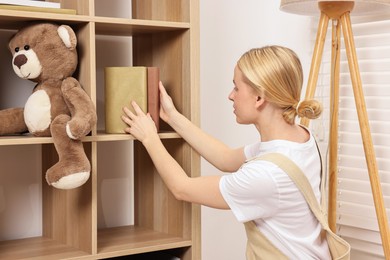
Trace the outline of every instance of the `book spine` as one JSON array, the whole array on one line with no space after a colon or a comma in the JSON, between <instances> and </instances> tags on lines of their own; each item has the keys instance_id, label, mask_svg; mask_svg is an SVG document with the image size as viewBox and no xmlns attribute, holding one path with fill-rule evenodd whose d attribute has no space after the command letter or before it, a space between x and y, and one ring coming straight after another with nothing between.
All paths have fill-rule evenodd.
<instances>
[{"instance_id":1,"label":"book spine","mask_svg":"<svg viewBox=\"0 0 390 260\"><path fill-rule=\"evenodd\" d=\"M160 71L158 67L148 67L147 70L147 75L148 79L147 82L148 108L148 112L151 116L156 126L158 132L160 128L159 120L160 104L159 82L160 80Z\"/></svg>"}]
</instances>

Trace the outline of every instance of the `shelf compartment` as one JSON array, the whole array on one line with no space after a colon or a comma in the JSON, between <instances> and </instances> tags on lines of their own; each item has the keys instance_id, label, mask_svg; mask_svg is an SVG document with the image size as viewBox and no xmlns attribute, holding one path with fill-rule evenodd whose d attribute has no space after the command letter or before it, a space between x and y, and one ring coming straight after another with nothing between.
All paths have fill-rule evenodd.
<instances>
[{"instance_id":1,"label":"shelf compartment","mask_svg":"<svg viewBox=\"0 0 390 260\"><path fill-rule=\"evenodd\" d=\"M32 237L34 238L29 238L14 240L0 242L0 259L10 259L14 260L19 259L54 259L80 259L87 258L89 254L51 239L43 237Z\"/></svg>"},{"instance_id":2,"label":"shelf compartment","mask_svg":"<svg viewBox=\"0 0 390 260\"><path fill-rule=\"evenodd\" d=\"M91 9L92 0L81 1L73 0L62 0L61 3L61 8L70 9L75 9L77 14L71 14L44 12L14 10L0 9L0 27L4 29L17 29L21 27L29 22L36 21L42 21L42 20L68 24L76 24L84 22L89 22L92 14L93 16L92 7Z\"/></svg>"},{"instance_id":3,"label":"shelf compartment","mask_svg":"<svg viewBox=\"0 0 390 260\"><path fill-rule=\"evenodd\" d=\"M189 1L165 0L153 1L155 0L132 0L132 18L151 20L176 21L184 21L186 22L190 20L190 6L195 7L194 3L189 3Z\"/></svg>"},{"instance_id":4,"label":"shelf compartment","mask_svg":"<svg viewBox=\"0 0 390 260\"><path fill-rule=\"evenodd\" d=\"M95 218L93 214L94 210L93 197L93 181L95 173L93 168L91 176L86 183L76 189L64 190L57 189L51 186L47 185L45 176L42 176L43 180L42 191L42 236L50 238L77 249L85 252L92 253L94 246L94 228ZM44 144L42 147L42 171L44 172L58 162L58 156L53 144ZM84 143L84 149L86 154L90 161L92 156L95 152L91 143Z\"/></svg>"},{"instance_id":5,"label":"shelf compartment","mask_svg":"<svg viewBox=\"0 0 390 260\"><path fill-rule=\"evenodd\" d=\"M149 229L136 226L126 226L124 227L118 227L103 229L98 231L98 248L97 252L100 257L111 257L136 254L169 249L187 247L191 246L192 244L191 240L160 232Z\"/></svg>"},{"instance_id":6,"label":"shelf compartment","mask_svg":"<svg viewBox=\"0 0 390 260\"><path fill-rule=\"evenodd\" d=\"M144 147L139 143L134 143L134 221L135 225L141 227L163 233L175 237L181 237L185 240L191 240L191 229L192 223L186 216L192 215L192 208L190 203L177 200L167 187L158 173ZM183 139L165 139L163 142L168 151L183 168L186 169L185 142ZM187 174L192 174L188 170Z\"/></svg>"}]
</instances>

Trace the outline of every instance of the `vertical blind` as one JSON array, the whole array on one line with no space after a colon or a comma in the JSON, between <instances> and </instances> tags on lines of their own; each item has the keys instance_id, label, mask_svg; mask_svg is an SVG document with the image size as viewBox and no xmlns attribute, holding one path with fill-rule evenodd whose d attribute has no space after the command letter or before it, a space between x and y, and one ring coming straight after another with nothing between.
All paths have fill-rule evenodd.
<instances>
[{"instance_id":1,"label":"vertical blind","mask_svg":"<svg viewBox=\"0 0 390 260\"><path fill-rule=\"evenodd\" d=\"M337 215L337 233L347 240L352 245L352 259L384 259L384 255L366 163L355 104L347 59L344 46L344 39L341 37L341 47L339 115L338 158ZM370 127L379 170L379 175L388 218L390 214L390 17L352 17L352 26L363 87ZM329 103L331 55L331 23L330 21L316 92L316 98L324 103L324 112L321 118L313 121L310 126L319 141L324 158L327 153L329 135L329 113L331 108ZM313 19L313 47L317 28L318 20Z\"/></svg>"}]
</instances>

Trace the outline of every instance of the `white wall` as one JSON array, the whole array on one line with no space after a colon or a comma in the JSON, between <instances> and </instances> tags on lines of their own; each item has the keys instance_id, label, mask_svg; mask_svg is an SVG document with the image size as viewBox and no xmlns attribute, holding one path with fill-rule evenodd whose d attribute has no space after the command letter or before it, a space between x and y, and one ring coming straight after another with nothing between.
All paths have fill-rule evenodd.
<instances>
[{"instance_id":1,"label":"white wall","mask_svg":"<svg viewBox=\"0 0 390 260\"><path fill-rule=\"evenodd\" d=\"M256 141L259 137L254 127L238 125L232 112L232 104L227 97L233 87L232 80L235 63L242 53L251 48L272 44L284 45L296 51L302 61L306 78L310 66L313 36L310 31L310 18L279 12L279 1L271 0L247 0L243 1L233 0L200 0L200 34L201 110L201 128L234 148ZM246 242L244 226L238 222L230 211L223 211L202 207L202 260L209 260L216 259L233 260L244 259ZM202 175L208 175L221 174L203 159L202 164Z\"/></svg>"}]
</instances>

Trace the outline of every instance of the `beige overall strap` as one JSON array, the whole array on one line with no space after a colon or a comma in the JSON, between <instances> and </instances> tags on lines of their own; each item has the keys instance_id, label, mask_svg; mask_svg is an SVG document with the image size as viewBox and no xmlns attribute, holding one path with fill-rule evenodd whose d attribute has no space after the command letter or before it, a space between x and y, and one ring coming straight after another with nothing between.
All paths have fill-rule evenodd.
<instances>
[{"instance_id":1,"label":"beige overall strap","mask_svg":"<svg viewBox=\"0 0 390 260\"><path fill-rule=\"evenodd\" d=\"M288 259L288 257L286 256L267 239L260 231L257 227L254 221L249 221L244 224L248 240L247 243L246 256L247 260L276 259ZM298 186L298 188L311 191L312 192L311 186L307 187L308 183L305 183L305 177L299 168L288 158L281 154L277 153L270 153L261 156L253 158L247 161L262 160L269 161L276 164L289 175L292 179ZM310 200L309 205L314 208L316 212L316 216L321 218L322 213L321 209L317 205L317 209L314 204L318 204L313 193L309 195L304 197L309 200ZM324 176L322 176L321 184L321 188L323 190ZM323 218L321 222L324 222Z\"/></svg>"},{"instance_id":2,"label":"beige overall strap","mask_svg":"<svg viewBox=\"0 0 390 260\"><path fill-rule=\"evenodd\" d=\"M308 180L304 174L298 166L290 159L282 154L278 153L269 153L256 158L253 160L264 160L269 161L279 166L282 170L286 172L294 182L305 198L311 210L322 226L326 233L326 237L332 257L332 259L341 259L350 260L350 245L344 240L332 231L329 227L326 216L326 212L323 207L322 210L314 194L314 192ZM322 176L322 184L324 181L324 176ZM321 186L323 192L323 183Z\"/></svg>"},{"instance_id":3,"label":"beige overall strap","mask_svg":"<svg viewBox=\"0 0 390 260\"><path fill-rule=\"evenodd\" d=\"M248 238L246 252L246 260L260 260L264 259L265 260L275 259L279 260L288 259L285 255L268 240L258 229L254 221L251 221L244 223L246 232Z\"/></svg>"},{"instance_id":4,"label":"beige overall strap","mask_svg":"<svg viewBox=\"0 0 390 260\"><path fill-rule=\"evenodd\" d=\"M278 153L269 153L256 158L253 160L264 160L269 161L275 164L281 168L294 182L305 198L309 206L313 213L325 230L329 228L327 220L325 217L325 212L321 208L314 194L314 192L308 180L299 167L286 156L282 154Z\"/></svg>"}]
</instances>

